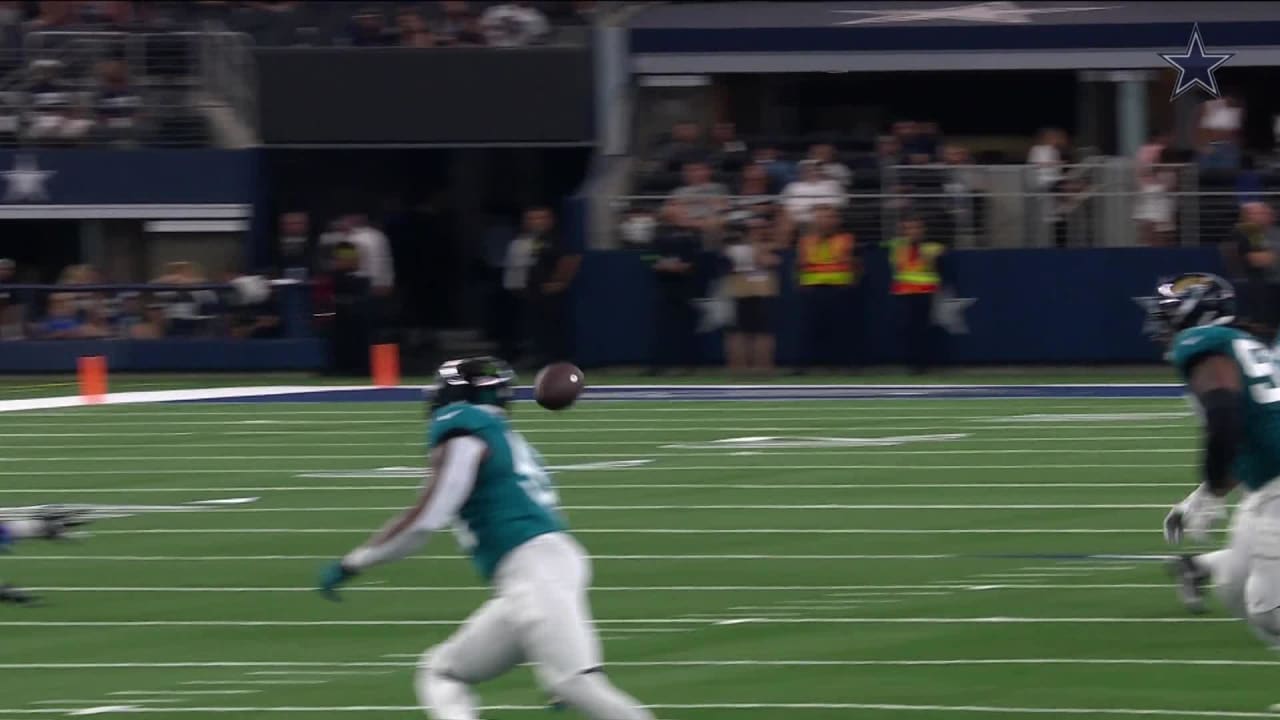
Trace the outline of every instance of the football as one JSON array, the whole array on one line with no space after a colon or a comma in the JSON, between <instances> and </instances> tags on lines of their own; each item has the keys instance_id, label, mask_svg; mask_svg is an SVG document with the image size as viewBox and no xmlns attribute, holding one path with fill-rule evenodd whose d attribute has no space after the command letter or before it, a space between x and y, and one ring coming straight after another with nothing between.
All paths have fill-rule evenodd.
<instances>
[{"instance_id":1,"label":"football","mask_svg":"<svg viewBox=\"0 0 1280 720\"><path fill-rule=\"evenodd\" d=\"M534 399L542 407L549 410L563 410L574 404L584 388L584 375L577 366L566 362L558 362L546 366L539 371L534 382Z\"/></svg>"}]
</instances>

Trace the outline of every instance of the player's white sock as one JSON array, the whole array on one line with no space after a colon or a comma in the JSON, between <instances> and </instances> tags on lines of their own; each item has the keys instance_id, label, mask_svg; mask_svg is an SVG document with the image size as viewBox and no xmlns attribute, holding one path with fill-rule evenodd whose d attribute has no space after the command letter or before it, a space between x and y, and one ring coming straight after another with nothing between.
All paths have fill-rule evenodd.
<instances>
[{"instance_id":1,"label":"player's white sock","mask_svg":"<svg viewBox=\"0 0 1280 720\"><path fill-rule=\"evenodd\" d=\"M415 678L415 687L420 704L432 720L479 720L475 698L467 684L444 675L428 660L419 666Z\"/></svg>"},{"instance_id":2,"label":"player's white sock","mask_svg":"<svg viewBox=\"0 0 1280 720\"><path fill-rule=\"evenodd\" d=\"M1226 548L1194 556L1193 561L1196 566L1209 573L1214 589L1214 593L1230 613L1238 617L1247 617L1244 595L1243 578L1228 578L1228 568L1234 559L1230 548Z\"/></svg>"},{"instance_id":3,"label":"player's white sock","mask_svg":"<svg viewBox=\"0 0 1280 720\"><path fill-rule=\"evenodd\" d=\"M602 672L595 671L577 675L556 687L556 696L566 704L592 720L655 720L654 716L635 699L614 686Z\"/></svg>"}]
</instances>

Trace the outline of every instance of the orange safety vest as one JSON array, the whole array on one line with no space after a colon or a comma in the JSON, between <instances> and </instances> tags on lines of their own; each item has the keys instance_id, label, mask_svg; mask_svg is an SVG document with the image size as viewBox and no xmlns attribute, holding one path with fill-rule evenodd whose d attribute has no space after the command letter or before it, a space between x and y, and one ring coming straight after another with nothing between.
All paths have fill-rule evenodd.
<instances>
[{"instance_id":1,"label":"orange safety vest","mask_svg":"<svg viewBox=\"0 0 1280 720\"><path fill-rule=\"evenodd\" d=\"M800 241L797 261L798 273L798 281L801 286L827 286L852 285L855 279L855 268L852 252L855 238L849 233L842 233L826 238L821 238L815 234L805 235Z\"/></svg>"},{"instance_id":2,"label":"orange safety vest","mask_svg":"<svg viewBox=\"0 0 1280 720\"><path fill-rule=\"evenodd\" d=\"M937 292L942 282L936 266L936 258L943 253L943 247L940 243L928 242L913 243L904 238L899 237L890 241L890 260L893 272L892 295L928 294Z\"/></svg>"}]
</instances>

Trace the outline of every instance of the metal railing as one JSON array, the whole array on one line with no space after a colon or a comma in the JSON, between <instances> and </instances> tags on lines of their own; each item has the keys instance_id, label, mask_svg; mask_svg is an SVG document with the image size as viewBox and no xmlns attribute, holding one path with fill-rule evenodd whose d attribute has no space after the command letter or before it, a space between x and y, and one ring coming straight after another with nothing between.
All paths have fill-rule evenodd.
<instances>
[{"instance_id":1,"label":"metal railing","mask_svg":"<svg viewBox=\"0 0 1280 720\"><path fill-rule=\"evenodd\" d=\"M241 124L251 135L256 126L255 87L250 42L245 34L222 32L150 32L40 31L25 34L22 47L0 52L0 145L41 146L199 146L212 144L216 122ZM228 111L217 117L213 111L224 108Z\"/></svg>"},{"instance_id":2,"label":"metal railing","mask_svg":"<svg viewBox=\"0 0 1280 720\"><path fill-rule=\"evenodd\" d=\"M1229 186L1203 184L1196 165L1152 165L1141 179L1131 160L1104 157L1093 162L1064 166L1051 174L1033 165L990 166L968 165L897 166L883 168L878 189L856 190L828 198L839 210L844 228L873 243L894 236L902 219L910 216L924 220L931 236L960 248L1191 246L1227 241L1241 219L1241 203L1252 200L1265 202L1280 211L1280 184L1257 191L1242 191ZM661 207L670 200L681 201L676 193L618 196L608 205L613 215L606 225L617 229L613 236L597 244L603 248L642 245L661 221ZM722 201L724 223L731 223L732 208L772 199L778 240L785 243L804 230L804 222L788 216L786 196L724 195ZM705 234L712 243L722 231L719 227ZM707 202L705 195L686 201Z\"/></svg>"}]
</instances>

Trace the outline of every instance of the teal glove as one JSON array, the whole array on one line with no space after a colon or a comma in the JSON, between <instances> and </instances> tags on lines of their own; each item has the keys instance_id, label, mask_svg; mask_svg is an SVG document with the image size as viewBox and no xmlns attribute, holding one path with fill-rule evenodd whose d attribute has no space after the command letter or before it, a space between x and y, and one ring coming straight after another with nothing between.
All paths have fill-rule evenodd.
<instances>
[{"instance_id":1,"label":"teal glove","mask_svg":"<svg viewBox=\"0 0 1280 720\"><path fill-rule=\"evenodd\" d=\"M321 572L318 583L318 590L325 598L335 602L341 602L337 589L359 573L344 566L339 560L325 567Z\"/></svg>"}]
</instances>

